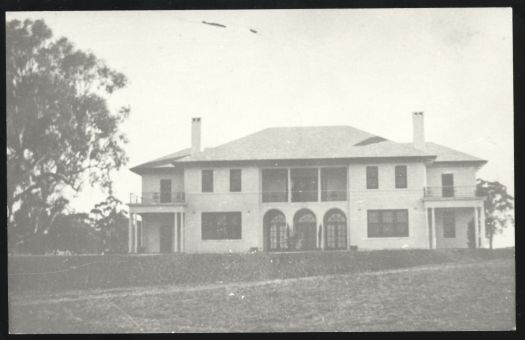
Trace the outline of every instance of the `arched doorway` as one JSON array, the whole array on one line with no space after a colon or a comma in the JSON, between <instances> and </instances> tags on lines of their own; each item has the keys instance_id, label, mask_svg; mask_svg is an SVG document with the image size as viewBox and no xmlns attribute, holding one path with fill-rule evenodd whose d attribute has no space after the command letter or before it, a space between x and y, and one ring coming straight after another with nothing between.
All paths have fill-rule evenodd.
<instances>
[{"instance_id":1,"label":"arched doorway","mask_svg":"<svg viewBox=\"0 0 525 340\"><path fill-rule=\"evenodd\" d=\"M295 235L294 249L299 250L312 250L316 249L317 238L316 235L316 218L313 212L308 209L302 209L297 212L294 217L294 237Z\"/></svg>"},{"instance_id":2,"label":"arched doorway","mask_svg":"<svg viewBox=\"0 0 525 340\"><path fill-rule=\"evenodd\" d=\"M345 214L341 210L337 209L331 209L325 214L324 219L324 232L325 248L326 250L347 249L347 223Z\"/></svg>"},{"instance_id":3,"label":"arched doorway","mask_svg":"<svg viewBox=\"0 0 525 340\"><path fill-rule=\"evenodd\" d=\"M288 244L287 229L285 216L280 210L274 209L269 211L264 215L263 222L264 242L263 246L265 251L279 251L288 249Z\"/></svg>"}]
</instances>

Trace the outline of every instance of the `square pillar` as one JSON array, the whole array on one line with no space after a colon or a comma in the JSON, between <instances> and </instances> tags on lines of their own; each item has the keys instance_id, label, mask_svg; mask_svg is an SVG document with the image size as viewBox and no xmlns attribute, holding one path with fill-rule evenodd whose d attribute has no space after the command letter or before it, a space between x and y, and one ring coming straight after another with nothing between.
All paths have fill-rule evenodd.
<instances>
[{"instance_id":1,"label":"square pillar","mask_svg":"<svg viewBox=\"0 0 525 340\"><path fill-rule=\"evenodd\" d=\"M130 213L129 216L128 236L128 252L131 253L133 252L133 241L134 237L133 230L133 213Z\"/></svg>"},{"instance_id":2,"label":"square pillar","mask_svg":"<svg viewBox=\"0 0 525 340\"><path fill-rule=\"evenodd\" d=\"M435 218L436 209L434 208L431 209L432 213L432 227L431 231L432 239L432 245L431 249L435 249L437 248L436 231L436 216Z\"/></svg>"},{"instance_id":3,"label":"square pillar","mask_svg":"<svg viewBox=\"0 0 525 340\"><path fill-rule=\"evenodd\" d=\"M475 248L479 248L480 246L480 241L479 230L480 228L479 223L479 219L478 208L476 207L474 207L474 214L475 228L474 226L475 234Z\"/></svg>"},{"instance_id":4,"label":"square pillar","mask_svg":"<svg viewBox=\"0 0 525 340\"><path fill-rule=\"evenodd\" d=\"M481 241L480 246L481 248L485 248L486 246L486 235L485 216L484 207L483 205L479 208L480 210L480 237Z\"/></svg>"},{"instance_id":5,"label":"square pillar","mask_svg":"<svg viewBox=\"0 0 525 340\"><path fill-rule=\"evenodd\" d=\"M432 246L431 241L431 229L430 231L431 225L429 220L430 218L430 209L428 208L424 208L425 225L427 238L429 247L430 250Z\"/></svg>"},{"instance_id":6,"label":"square pillar","mask_svg":"<svg viewBox=\"0 0 525 340\"><path fill-rule=\"evenodd\" d=\"M173 236L171 250L174 254L175 253L178 251L177 246L177 242L178 242L177 238L177 234L178 222L177 215L180 213L173 213Z\"/></svg>"},{"instance_id":7,"label":"square pillar","mask_svg":"<svg viewBox=\"0 0 525 340\"><path fill-rule=\"evenodd\" d=\"M134 214L133 222L134 232L134 253L138 253L138 227L136 218L136 214Z\"/></svg>"}]
</instances>

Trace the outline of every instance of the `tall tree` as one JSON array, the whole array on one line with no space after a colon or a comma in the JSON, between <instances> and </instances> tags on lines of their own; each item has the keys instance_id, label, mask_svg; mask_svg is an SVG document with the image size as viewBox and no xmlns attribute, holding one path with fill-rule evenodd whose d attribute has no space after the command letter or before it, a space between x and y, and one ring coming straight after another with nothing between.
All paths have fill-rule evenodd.
<instances>
[{"instance_id":1,"label":"tall tree","mask_svg":"<svg viewBox=\"0 0 525 340\"><path fill-rule=\"evenodd\" d=\"M9 246L27 243L29 238L40 235L46 230L65 205L63 194L66 189L80 190L83 183L87 181L92 185L99 185L103 188L108 185L110 171L121 167L128 161L123 146L127 139L118 129L129 113L129 108L123 107L111 113L106 100L115 91L126 86L126 76L110 68L93 54L76 49L72 43L65 38L53 39L52 30L41 20L13 20L6 23L7 121L7 197L10 239Z\"/></svg>"},{"instance_id":2,"label":"tall tree","mask_svg":"<svg viewBox=\"0 0 525 340\"><path fill-rule=\"evenodd\" d=\"M477 179L477 184L476 191L477 195L486 197L484 203L486 235L489 239L490 250L493 248L493 238L495 234L500 233L509 225L514 225L514 197L507 193L507 187L496 181L491 182L481 179Z\"/></svg>"}]
</instances>

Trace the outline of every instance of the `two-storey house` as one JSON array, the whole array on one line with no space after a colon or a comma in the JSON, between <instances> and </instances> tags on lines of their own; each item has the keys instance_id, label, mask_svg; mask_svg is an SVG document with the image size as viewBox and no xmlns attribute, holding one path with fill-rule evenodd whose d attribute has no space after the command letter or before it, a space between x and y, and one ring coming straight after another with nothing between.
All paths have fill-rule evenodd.
<instances>
[{"instance_id":1,"label":"two-storey house","mask_svg":"<svg viewBox=\"0 0 525 340\"><path fill-rule=\"evenodd\" d=\"M267 251L420 248L464 248L470 243L477 247L485 247L483 199L475 194L476 173L486 161L435 143L425 142L423 113L417 111L413 116L413 143L398 143L349 126L293 127L270 128L213 148L201 150L201 118L193 118L191 147L135 167L130 170L142 176L142 193L131 194L130 208L129 249L130 253L187 252L245 252L256 248Z\"/></svg>"}]
</instances>

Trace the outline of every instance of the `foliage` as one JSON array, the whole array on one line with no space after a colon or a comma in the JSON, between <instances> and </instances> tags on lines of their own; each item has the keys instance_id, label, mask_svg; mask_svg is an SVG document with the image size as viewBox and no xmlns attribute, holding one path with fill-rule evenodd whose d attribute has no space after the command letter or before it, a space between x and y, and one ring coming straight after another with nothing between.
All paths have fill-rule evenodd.
<instances>
[{"instance_id":1,"label":"foliage","mask_svg":"<svg viewBox=\"0 0 525 340\"><path fill-rule=\"evenodd\" d=\"M100 253L102 249L102 240L100 234L92 226L92 221L87 213L76 213L72 214L59 214L51 226L48 233L46 233L46 249L53 251L69 251L74 254L91 254Z\"/></svg>"},{"instance_id":2,"label":"foliage","mask_svg":"<svg viewBox=\"0 0 525 340\"><path fill-rule=\"evenodd\" d=\"M476 195L486 197L484 203L486 235L489 239L490 248L492 249L493 245L493 238L495 234L500 233L509 225L514 225L514 197L507 193L507 187L496 181L491 182L481 179L477 179Z\"/></svg>"},{"instance_id":3,"label":"foliage","mask_svg":"<svg viewBox=\"0 0 525 340\"><path fill-rule=\"evenodd\" d=\"M111 69L93 54L79 50L66 38L54 39L50 28L41 20L13 20L6 23L6 38L7 160L7 197L10 232L10 247L17 246L31 248L28 244L34 237L39 243L44 233L68 203L63 197L64 189L80 190L83 183L87 180L93 185L98 184L104 188L109 184L109 170L118 169L128 161L123 147L127 140L118 127L128 117L129 109L124 107L112 113L108 107L107 99L111 93L126 86L126 76Z\"/></svg>"},{"instance_id":4,"label":"foliage","mask_svg":"<svg viewBox=\"0 0 525 340\"><path fill-rule=\"evenodd\" d=\"M123 203L115 197L110 194L105 200L95 205L95 206L91 211L91 216L94 222L94 226L102 235L103 248L104 252L121 253L127 252L128 223L129 219L128 214L124 207Z\"/></svg>"}]
</instances>

